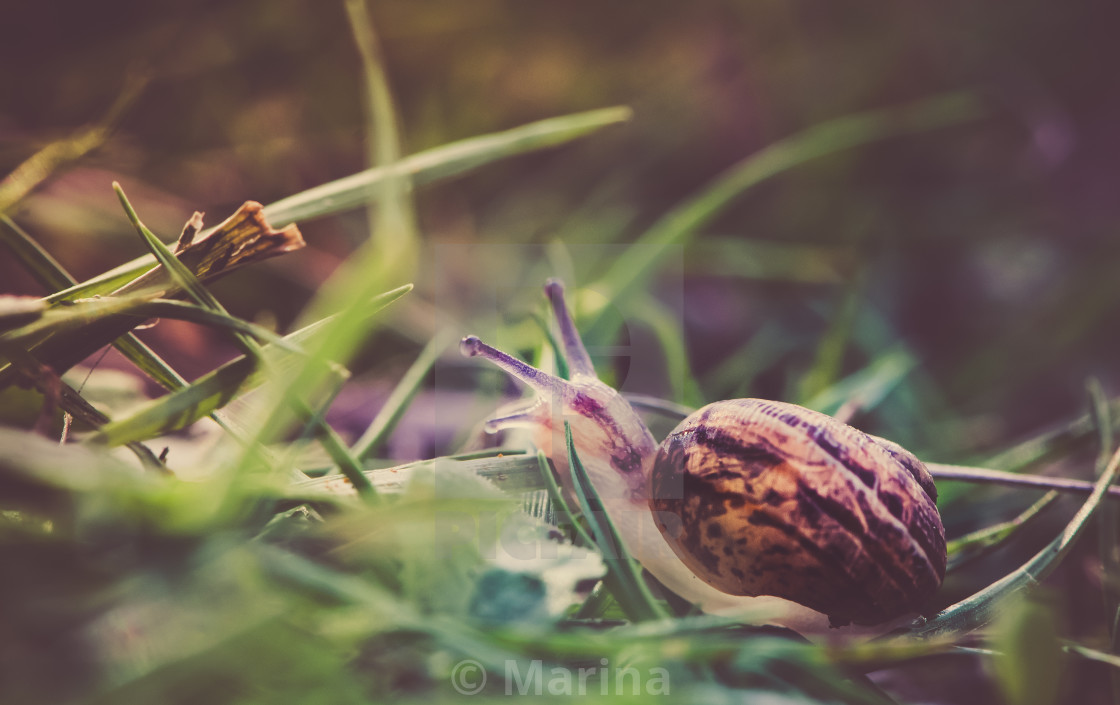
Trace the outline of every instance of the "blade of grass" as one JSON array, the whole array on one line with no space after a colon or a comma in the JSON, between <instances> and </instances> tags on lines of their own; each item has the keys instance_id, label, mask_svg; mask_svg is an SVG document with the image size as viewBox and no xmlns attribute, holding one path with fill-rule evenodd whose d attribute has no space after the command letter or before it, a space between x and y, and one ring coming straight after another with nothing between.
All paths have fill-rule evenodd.
<instances>
[{"instance_id":1,"label":"blade of grass","mask_svg":"<svg viewBox=\"0 0 1120 705\"><path fill-rule=\"evenodd\" d=\"M107 424L99 430L95 437L95 442L113 445L156 436L182 428L224 406L238 396L263 383L265 376L252 356L242 356L201 377L186 387L143 405L128 417ZM412 286L405 286L377 297L369 304L369 314L373 315L411 290ZM325 322L318 322L283 337L288 344L303 343L321 330ZM274 356L273 346L266 346L264 354ZM273 367L283 364L281 358L273 361Z\"/></svg>"},{"instance_id":2,"label":"blade of grass","mask_svg":"<svg viewBox=\"0 0 1120 705\"><path fill-rule=\"evenodd\" d=\"M244 332L275 343L281 347L285 345L279 337L265 330L230 317L222 311L218 314L179 302L146 302L146 296L133 297L119 296L95 304L132 303L131 299L138 299L136 309L121 308L120 313L139 314L143 317L164 316L183 318L216 327L232 327L235 331L240 327ZM182 389L187 382L130 332L113 342L119 350L169 390ZM21 250L49 288L59 288L76 281L28 236L8 220L10 227L25 245ZM157 246L162 246L140 222L120 187L115 184L117 192L135 226L146 241L155 240ZM85 312L75 306L68 306L65 310L48 312L45 323L49 324L52 318L65 318ZM155 252L159 260L174 260L175 266L182 267L176 258L164 248L163 253ZM175 277L178 281L189 280L201 287L190 271ZM197 212L187 226L191 227L197 219L196 231L201 224L201 217ZM213 419L228 432L232 430L212 412Z\"/></svg>"},{"instance_id":3,"label":"blade of grass","mask_svg":"<svg viewBox=\"0 0 1120 705\"><path fill-rule=\"evenodd\" d=\"M378 266L395 278L396 283L413 280L416 268L419 249L417 219L412 194L412 185L408 173L394 168L401 158L401 135L396 111L382 60L380 47L365 0L346 0L344 5L355 42L360 55L364 82L367 158L368 166L386 168L388 177L368 192L367 210L370 233L369 252L375 252ZM395 279L388 279L383 283L392 283Z\"/></svg>"},{"instance_id":4,"label":"blade of grass","mask_svg":"<svg viewBox=\"0 0 1120 705\"><path fill-rule=\"evenodd\" d=\"M543 334L549 347L554 352L552 357L556 376L565 380L570 379L570 370L566 359L558 342L552 332L548 317L538 312L533 312L530 317Z\"/></svg>"},{"instance_id":5,"label":"blade of grass","mask_svg":"<svg viewBox=\"0 0 1120 705\"><path fill-rule=\"evenodd\" d=\"M297 227L291 226L278 230L271 227L263 217L260 205L251 201L245 203L233 214L206 235L178 249L174 256L197 278L209 280L223 275L244 265L301 248L304 244ZM130 331L137 323L135 318L124 316L104 319L79 331L51 337L36 347L35 357L60 372L68 369L92 353ZM117 295L153 291L169 296L177 295L177 287L166 267L158 266L111 293ZM0 370L0 389L11 383L11 376Z\"/></svg>"},{"instance_id":6,"label":"blade of grass","mask_svg":"<svg viewBox=\"0 0 1120 705\"><path fill-rule=\"evenodd\" d=\"M404 158L391 168L377 167L320 185L265 206L262 213L278 227L344 212L365 206L368 202L370 190L392 176L393 171L407 173L415 186L430 183L468 172L495 161L564 144L591 134L607 126L628 121L633 114L628 107L612 107L541 120L503 131L470 138L426 150ZM118 289L155 266L154 257L144 256L50 296L48 300L53 303L109 293Z\"/></svg>"},{"instance_id":7,"label":"blade of grass","mask_svg":"<svg viewBox=\"0 0 1120 705\"><path fill-rule=\"evenodd\" d=\"M141 371L165 389L170 391L181 388L187 384L187 380L179 374L161 357L134 334L130 332L113 342L114 347Z\"/></svg>"},{"instance_id":8,"label":"blade of grass","mask_svg":"<svg viewBox=\"0 0 1120 705\"><path fill-rule=\"evenodd\" d=\"M691 369L683 330L678 316L673 315L668 309L651 297L644 297L635 303L632 312L633 317L645 323L653 333L659 344L665 357L666 370L674 401L696 406L701 403L700 393Z\"/></svg>"},{"instance_id":9,"label":"blade of grass","mask_svg":"<svg viewBox=\"0 0 1120 705\"><path fill-rule=\"evenodd\" d=\"M443 331L431 339L401 378L363 434L351 447L353 454L360 459L366 459L380 450L384 442L395 427L414 398L427 375L441 355L456 338L448 331Z\"/></svg>"},{"instance_id":10,"label":"blade of grass","mask_svg":"<svg viewBox=\"0 0 1120 705\"><path fill-rule=\"evenodd\" d=\"M1100 509L1098 540L1102 574L1102 597L1109 638L1108 644L1110 652L1114 655L1114 665L1120 663L1120 630L1120 590L1116 582L1120 576L1120 506L1107 504ZM1103 473L1107 465L1107 454L1104 449L1111 448L1114 441L1111 411L1102 386L1098 380L1092 378L1087 384L1091 405L1092 414L1099 432L1102 451L1098 456L1097 465L1099 473ZM1109 672L1114 702L1120 703L1120 671L1114 670Z\"/></svg>"},{"instance_id":11,"label":"blade of grass","mask_svg":"<svg viewBox=\"0 0 1120 705\"><path fill-rule=\"evenodd\" d=\"M1056 568L1072 547L1099 506L1110 484L1115 481L1120 469L1120 449L1111 457L1089 497L1059 535L1047 546L1016 570L969 597L943 610L927 620L919 620L900 632L906 635L926 639L954 636L966 633L987 624L997 615L1001 601L1011 596L1033 588Z\"/></svg>"},{"instance_id":12,"label":"blade of grass","mask_svg":"<svg viewBox=\"0 0 1120 705\"><path fill-rule=\"evenodd\" d=\"M12 364L12 368L44 395L49 402L57 402L61 408L75 419L92 428L99 428L111 422L109 417L94 407L52 370L38 362L33 356L21 347L0 339L0 354L4 355ZM138 442L133 441L124 444L135 454L144 467L166 472L166 467L147 447Z\"/></svg>"},{"instance_id":13,"label":"blade of grass","mask_svg":"<svg viewBox=\"0 0 1120 705\"><path fill-rule=\"evenodd\" d=\"M76 280L66 272L60 264L26 232L6 215L0 215L0 237L0 241L4 242L37 282L50 291L60 290L77 284Z\"/></svg>"},{"instance_id":14,"label":"blade of grass","mask_svg":"<svg viewBox=\"0 0 1120 705\"><path fill-rule=\"evenodd\" d=\"M3 339L25 345L43 335L82 326L107 315L129 315L142 321L153 318L165 318L187 321L215 328L227 329L251 336L263 341L273 343L292 352L300 351L273 332L258 325L196 305L174 300L152 299L145 295L132 295L80 301L65 307L46 310L36 321L4 333Z\"/></svg>"},{"instance_id":15,"label":"blade of grass","mask_svg":"<svg viewBox=\"0 0 1120 705\"><path fill-rule=\"evenodd\" d=\"M1004 546L1010 538L1041 515L1061 494L1052 490L1011 520L986 527L947 542L948 562L946 572L958 570L964 566L970 564Z\"/></svg>"},{"instance_id":16,"label":"blade of grass","mask_svg":"<svg viewBox=\"0 0 1120 705\"><path fill-rule=\"evenodd\" d=\"M77 160L99 147L108 139L116 122L140 92L147 82L145 77L134 75L127 79L121 91L99 123L78 131L66 138L48 144L26 160L0 182L0 214L4 213L44 181L55 171L66 164Z\"/></svg>"},{"instance_id":17,"label":"blade of grass","mask_svg":"<svg viewBox=\"0 0 1120 705\"><path fill-rule=\"evenodd\" d=\"M1070 493L1089 494L1095 490L1095 483L1075 479L1022 474L985 468L959 466L935 463L924 463L934 479L1005 485L1015 487L1026 487L1061 491ZM1120 487L1107 487L1105 495L1111 499L1120 499Z\"/></svg>"},{"instance_id":18,"label":"blade of grass","mask_svg":"<svg viewBox=\"0 0 1120 705\"><path fill-rule=\"evenodd\" d=\"M0 237L13 251L17 257L32 274L39 283L52 292L65 289L78 284L77 280L27 233L6 216L0 216ZM130 331L114 342L114 346L128 359L142 371L166 389L175 389L185 385L186 381L160 357Z\"/></svg>"},{"instance_id":19,"label":"blade of grass","mask_svg":"<svg viewBox=\"0 0 1120 705\"><path fill-rule=\"evenodd\" d=\"M968 95L952 94L898 107L849 115L813 127L771 145L732 166L694 196L688 198L660 219L635 242L647 246L632 248L627 256L619 258L603 276L595 287L608 298L587 337L597 340L610 338L602 312L613 306L625 308L634 293L643 289L652 275L670 253L690 242L700 229L751 187L806 162L862 145L896 136L936 129L978 118L981 114L978 103Z\"/></svg>"},{"instance_id":20,"label":"blade of grass","mask_svg":"<svg viewBox=\"0 0 1120 705\"><path fill-rule=\"evenodd\" d=\"M590 527L596 543L608 568L607 584L627 616L636 621L667 619L668 614L652 595L633 559L629 555L602 502L592 484L574 446L569 422L565 422L565 432L566 446L573 482L583 515Z\"/></svg>"},{"instance_id":21,"label":"blade of grass","mask_svg":"<svg viewBox=\"0 0 1120 705\"><path fill-rule=\"evenodd\" d=\"M564 518L571 527L579 544L588 547L596 546L596 544L571 509L563 495L562 491L558 485L551 465L543 451L538 450L536 457L541 477L556 510L557 516Z\"/></svg>"},{"instance_id":22,"label":"blade of grass","mask_svg":"<svg viewBox=\"0 0 1120 705\"><path fill-rule=\"evenodd\" d=\"M352 454L342 439L326 421L325 414L345 379L341 377L334 393L320 405L319 409L313 412L302 400L295 400L297 411L304 421L305 427L313 432L316 439L332 459L344 477L348 479L355 488L358 494L368 502L378 501L378 494L374 486L365 474L358 458Z\"/></svg>"},{"instance_id":23,"label":"blade of grass","mask_svg":"<svg viewBox=\"0 0 1120 705\"><path fill-rule=\"evenodd\" d=\"M982 464L1011 471L1016 471L1039 464L1057 456L1066 454L1083 446L1099 436L1099 431L1091 414L1086 414L1059 428L1039 434L1003 451L986 458ZM1114 424L1120 423L1120 399L1112 399L1108 404L1110 417Z\"/></svg>"},{"instance_id":24,"label":"blade of grass","mask_svg":"<svg viewBox=\"0 0 1120 705\"><path fill-rule=\"evenodd\" d=\"M311 351L307 364L291 380L278 380L273 393L284 399L311 398L323 383L324 361L347 366L362 339L369 335L375 322L362 312L362 303L374 293L411 278L417 266L418 236L411 178L406 170L400 169L401 141L389 85L380 57L378 41L364 0L345 0L347 15L362 62L370 166L385 168L385 176L365 194L371 236L320 286L303 315L303 321L333 316ZM287 426L287 421L275 412L266 415L259 427L262 433L273 434Z\"/></svg>"},{"instance_id":25,"label":"blade of grass","mask_svg":"<svg viewBox=\"0 0 1120 705\"><path fill-rule=\"evenodd\" d=\"M1109 665L1114 669L1112 673L1115 675L1120 666L1120 657L1114 654L1106 653L1096 649L1073 643L1068 643L1063 646L1065 651L1093 661Z\"/></svg>"},{"instance_id":26,"label":"blade of grass","mask_svg":"<svg viewBox=\"0 0 1120 705\"><path fill-rule=\"evenodd\" d=\"M420 152L400 160L392 169L408 174L415 185L446 179L502 159L563 144L588 135L610 125L628 121L633 114L627 107L611 107L542 120L503 131L466 139ZM299 193L266 206L265 213L275 223L301 222L365 206L369 188L390 177L390 169L377 167Z\"/></svg>"},{"instance_id":27,"label":"blade of grass","mask_svg":"<svg viewBox=\"0 0 1120 705\"><path fill-rule=\"evenodd\" d=\"M159 262L169 274L174 285L185 292L200 305L228 318L228 313L199 280L141 221L118 182L113 182L112 186L130 221L143 241ZM246 353L254 354L258 351L248 337L238 334L237 339L241 342L241 346Z\"/></svg>"},{"instance_id":28,"label":"blade of grass","mask_svg":"<svg viewBox=\"0 0 1120 705\"><path fill-rule=\"evenodd\" d=\"M879 405L906 377L918 363L903 345L886 351L865 367L832 384L804 402L803 406L836 416L850 417L855 410L868 411Z\"/></svg>"},{"instance_id":29,"label":"blade of grass","mask_svg":"<svg viewBox=\"0 0 1120 705\"><path fill-rule=\"evenodd\" d=\"M113 187L131 223L169 276L175 287L185 292L200 305L208 309L218 316L231 319L227 311L203 285L197 276L176 257L141 221L129 202L119 183L114 182ZM311 413L303 399L293 399L288 400L302 418L319 423L319 432L317 437L332 456L338 460L340 469L351 479L360 493L368 498L376 496L373 488L361 472L357 460L349 456L348 450L343 442L321 417ZM261 347L248 335L234 329L233 337L254 367L267 367L267 359L263 356ZM207 271L209 267L204 260L198 267L203 271ZM196 213L192 220L199 222L196 231L201 224L201 216ZM99 434L94 434L95 443L103 437ZM190 243L181 239L179 243L188 247ZM226 431L231 432L230 428L222 424Z\"/></svg>"},{"instance_id":30,"label":"blade of grass","mask_svg":"<svg viewBox=\"0 0 1120 705\"><path fill-rule=\"evenodd\" d=\"M840 246L809 245L748 239L733 236L707 235L704 239L695 241L690 249L686 264L689 272L702 276L811 284L842 285L848 277L842 273L851 271L856 261L856 255L851 249Z\"/></svg>"},{"instance_id":31,"label":"blade of grass","mask_svg":"<svg viewBox=\"0 0 1120 705\"><path fill-rule=\"evenodd\" d=\"M831 323L816 348L816 355L812 366L800 380L796 397L799 403L807 406L806 402L824 392L838 381L843 367L844 355L851 337L862 296L865 270L861 269L859 275L849 281L837 311L831 317Z\"/></svg>"},{"instance_id":32,"label":"blade of grass","mask_svg":"<svg viewBox=\"0 0 1120 705\"><path fill-rule=\"evenodd\" d=\"M368 239L322 284L303 314L303 321L333 316L300 373L286 383L277 384L275 392L283 399L310 398L323 383L324 361L347 366L361 340L368 336L374 323L360 308L373 293L413 278L418 259L418 235L411 179L407 171L397 168L401 155L401 139L388 82L380 57L378 41L364 0L346 0L345 7L363 69L368 159L371 166L385 169L385 178L367 190L366 207L370 231ZM262 429L283 429L287 424L275 414L268 414Z\"/></svg>"}]
</instances>

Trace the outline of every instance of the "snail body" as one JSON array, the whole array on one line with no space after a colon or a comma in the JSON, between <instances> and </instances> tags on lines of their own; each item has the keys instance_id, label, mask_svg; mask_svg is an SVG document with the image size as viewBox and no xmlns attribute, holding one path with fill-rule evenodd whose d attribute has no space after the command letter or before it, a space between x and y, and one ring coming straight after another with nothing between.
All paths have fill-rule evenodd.
<instances>
[{"instance_id":1,"label":"snail body","mask_svg":"<svg viewBox=\"0 0 1120 705\"><path fill-rule=\"evenodd\" d=\"M826 415L791 404L755 399L716 401L686 417L659 446L628 401L598 379L565 305L562 284L551 279L544 287L553 307L571 374L568 381L549 375L468 336L460 345L464 355L485 357L534 389L536 396L518 411L487 422L488 431L528 426L536 444L549 455L567 492L572 490L563 442L565 420L571 425L574 444L600 498L630 553L667 588L709 612L723 613L758 607L775 616L764 620L810 632L827 626L882 624L917 611L940 586L946 563L945 539L932 478L919 459L895 444L864 433Z\"/></svg>"}]
</instances>

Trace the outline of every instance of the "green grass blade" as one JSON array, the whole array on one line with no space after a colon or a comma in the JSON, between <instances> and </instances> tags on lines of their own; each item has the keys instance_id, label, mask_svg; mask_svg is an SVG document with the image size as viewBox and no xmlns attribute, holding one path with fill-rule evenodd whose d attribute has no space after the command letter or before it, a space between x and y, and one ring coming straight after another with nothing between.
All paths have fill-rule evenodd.
<instances>
[{"instance_id":1,"label":"green grass blade","mask_svg":"<svg viewBox=\"0 0 1120 705\"><path fill-rule=\"evenodd\" d=\"M805 407L835 416L845 409L858 408L862 412L872 409L885 399L907 376L915 367L917 362L904 346L899 346L882 354L866 367L834 383L803 402Z\"/></svg>"},{"instance_id":2,"label":"green grass blade","mask_svg":"<svg viewBox=\"0 0 1120 705\"><path fill-rule=\"evenodd\" d=\"M173 282L199 304L227 317L228 314L214 296L202 284L194 273L179 261L177 257L140 220L119 183L114 182L113 187L130 221L152 253L169 274ZM256 352L255 348L246 337L238 334L238 338L246 352Z\"/></svg>"},{"instance_id":3,"label":"green grass blade","mask_svg":"<svg viewBox=\"0 0 1120 705\"><path fill-rule=\"evenodd\" d=\"M643 289L654 272L675 249L688 244L699 230L751 187L802 164L835 153L895 136L931 130L964 122L981 116L977 102L968 95L953 94L898 107L849 115L813 127L771 145L732 166L699 192L683 202L661 218L637 240L638 246L616 261L595 287L605 293L615 306L625 306L634 293ZM607 339L604 319L600 313L588 338Z\"/></svg>"},{"instance_id":4,"label":"green grass blade","mask_svg":"<svg viewBox=\"0 0 1120 705\"><path fill-rule=\"evenodd\" d=\"M221 408L240 395L260 383L256 360L243 356L221 366L184 387L142 405L129 416L106 424L90 438L90 442L114 446L134 441L145 440L181 429Z\"/></svg>"},{"instance_id":5,"label":"green grass blade","mask_svg":"<svg viewBox=\"0 0 1120 705\"><path fill-rule=\"evenodd\" d=\"M1006 470L1018 470L1032 466L1083 447L1092 440L1099 437L1099 431L1091 414L1084 414L1061 428L1045 432L987 458L982 463L987 466L1002 468ZM1113 430L1120 421L1120 399L1111 399L1108 404L1110 417L1113 421Z\"/></svg>"},{"instance_id":6,"label":"green grass blade","mask_svg":"<svg viewBox=\"0 0 1120 705\"><path fill-rule=\"evenodd\" d=\"M369 251L375 252L380 267L392 271L396 282L414 279L419 253L419 236L411 180L407 172L393 168L401 159L401 137L399 123L381 56L379 44L365 0L346 0L345 8L361 61L364 83L367 148L367 162L370 167L383 167L389 176L368 192L367 209L370 232Z\"/></svg>"},{"instance_id":7,"label":"green grass blade","mask_svg":"<svg viewBox=\"0 0 1120 705\"><path fill-rule=\"evenodd\" d=\"M585 136L610 125L628 121L632 114L629 108L613 107L542 120L500 132L466 139L420 152L400 160L391 168L377 167L304 191L264 207L266 216L279 226L294 222L301 222L358 208L366 204L371 187L375 187L391 176L394 169L410 176L415 186L449 178L499 160L560 145Z\"/></svg>"},{"instance_id":8,"label":"green grass blade","mask_svg":"<svg viewBox=\"0 0 1120 705\"><path fill-rule=\"evenodd\" d=\"M699 263L695 274L712 277L811 284L843 285L847 280L855 262L855 254L851 248L840 245L814 245L746 239L739 237L713 234L694 241L686 261L686 268L693 262Z\"/></svg>"},{"instance_id":9,"label":"green grass blade","mask_svg":"<svg viewBox=\"0 0 1120 705\"><path fill-rule=\"evenodd\" d=\"M575 449L569 424L565 422L566 447L573 481L582 512L590 527L596 543L608 568L607 584L623 609L632 620L639 621L664 619L669 616L652 595L633 559L629 555L602 502L598 496Z\"/></svg>"},{"instance_id":10,"label":"green grass blade","mask_svg":"<svg viewBox=\"0 0 1120 705\"><path fill-rule=\"evenodd\" d=\"M28 234L6 216L0 217L0 238L8 245L41 285L51 291L63 290L79 283L59 263ZM114 346L128 359L142 371L166 389L175 389L185 385L186 381L132 332L114 342Z\"/></svg>"},{"instance_id":11,"label":"green grass blade","mask_svg":"<svg viewBox=\"0 0 1120 705\"><path fill-rule=\"evenodd\" d=\"M674 401L694 406L699 406L703 402L691 368L684 333L678 316L673 315L668 309L653 298L644 298L634 304L632 313L633 317L645 323L653 333L658 342L665 357L666 371Z\"/></svg>"},{"instance_id":12,"label":"green grass blade","mask_svg":"<svg viewBox=\"0 0 1120 705\"><path fill-rule=\"evenodd\" d=\"M129 295L82 301L63 307L46 310L38 319L29 324L5 333L4 339L24 344L49 334L80 327L105 317L125 314L141 319L162 318L181 320L242 333L296 352L296 348L275 333L256 324L189 303L164 299L152 299L146 295Z\"/></svg>"},{"instance_id":13,"label":"green grass blade","mask_svg":"<svg viewBox=\"0 0 1120 705\"><path fill-rule=\"evenodd\" d=\"M106 415L94 407L73 388L51 370L43 366L29 353L21 347L0 338L0 353L10 361L12 368L47 398L55 403L76 420L92 428L100 428L111 421ZM166 471L161 461L145 446L137 442L130 442L125 444L137 457L145 468Z\"/></svg>"},{"instance_id":14,"label":"green grass blade","mask_svg":"<svg viewBox=\"0 0 1120 705\"><path fill-rule=\"evenodd\" d=\"M195 275L152 233L140 221L119 184L114 183L114 188L132 223L160 263L170 275L173 282L217 318L234 321L213 295L206 289ZM373 487L361 472L357 459L351 456L346 446L320 415L311 413L302 399L291 398L291 402L301 416L317 426L317 437L361 494L367 497L376 496ZM252 361L253 371L260 362L267 366L268 360L262 356L262 349L250 336L235 329L234 336L246 354L245 358ZM195 411L202 408L201 404L191 403L169 418L180 429ZM247 375L225 389L237 391L242 388ZM208 400L226 403L230 399L222 395L207 395ZM169 408L156 403L157 415L167 420L165 413ZM109 432L103 427L96 438L109 437ZM150 432L153 427L138 425L145 432ZM243 370L238 369L234 375L239 377ZM123 421L122 426L127 424L134 416ZM188 396L184 390L179 390L184 398ZM120 433L118 426L113 432ZM282 340L277 347L284 346ZM276 339L270 332L269 337Z\"/></svg>"},{"instance_id":15,"label":"green grass blade","mask_svg":"<svg viewBox=\"0 0 1120 705\"><path fill-rule=\"evenodd\" d=\"M368 296L400 278L402 265L399 251L382 252L376 245L377 240L369 240L332 275L319 289L315 298L305 309L304 319L311 320L333 316L329 328L310 351L310 359L317 363L307 366L291 379L279 380L275 392L279 397L311 398L322 385L321 375L326 361L346 365L361 342L371 332L364 323L368 320L359 306ZM290 424L290 419L285 419L282 405L278 404L256 425L263 436L280 432ZM381 215L389 213L395 201L381 202ZM399 225L407 219L397 218L396 222L378 222L378 229L388 226ZM384 178L400 178L397 173ZM389 227L390 233L400 227Z\"/></svg>"},{"instance_id":16,"label":"green grass blade","mask_svg":"<svg viewBox=\"0 0 1120 705\"><path fill-rule=\"evenodd\" d=\"M1070 550L1101 503L1110 484L1114 482L1120 470L1120 449L1112 457L1095 485L1092 493L1060 534L1047 546L1016 570L971 596L943 610L927 620L920 620L902 631L905 635L930 639L963 634L985 625L995 617L1003 600L1034 587L1057 567Z\"/></svg>"},{"instance_id":17,"label":"green grass blade","mask_svg":"<svg viewBox=\"0 0 1120 705\"><path fill-rule=\"evenodd\" d=\"M0 214L4 213L47 179L52 173L69 163L77 160L101 146L108 139L117 120L137 96L147 81L145 77L133 76L128 78L122 90L99 123L79 130L68 137L50 143L23 162L0 182Z\"/></svg>"},{"instance_id":18,"label":"green grass blade","mask_svg":"<svg viewBox=\"0 0 1120 705\"><path fill-rule=\"evenodd\" d=\"M555 337L552 333L549 319L544 315L539 312L533 312L530 317L540 330L544 336L549 347L552 351L552 358L556 376L565 380L570 379L570 370L562 349Z\"/></svg>"},{"instance_id":19,"label":"green grass blade","mask_svg":"<svg viewBox=\"0 0 1120 705\"><path fill-rule=\"evenodd\" d=\"M26 232L6 215L0 215L0 236L0 240L11 249L13 253L38 283L52 292L78 284L76 280L66 272L62 266Z\"/></svg>"},{"instance_id":20,"label":"green grass blade","mask_svg":"<svg viewBox=\"0 0 1120 705\"><path fill-rule=\"evenodd\" d=\"M313 412L300 400L295 400L297 411L304 419L305 426L313 432L316 439L328 454L340 471L351 483L361 497L370 502L377 500L378 495L374 486L370 480L364 473L359 459L352 453L341 438L326 421L325 413L345 378L340 378L339 386L326 402L322 404L318 410Z\"/></svg>"},{"instance_id":21,"label":"green grass blade","mask_svg":"<svg viewBox=\"0 0 1120 705\"><path fill-rule=\"evenodd\" d=\"M1102 582L1102 595L1105 618L1108 631L1108 647L1111 652L1114 665L1120 663L1120 620L1120 507L1112 503L1106 503L1100 510L1098 529L1098 549L1103 576ZM1092 414L1098 429L1102 451L1098 456L1097 463L1099 471L1103 473L1107 463L1107 450L1114 443L1112 414L1104 389L1098 380L1093 379L1086 385L1090 396ZM1120 703L1120 670L1111 670L1110 679L1114 702Z\"/></svg>"},{"instance_id":22,"label":"green grass blade","mask_svg":"<svg viewBox=\"0 0 1120 705\"><path fill-rule=\"evenodd\" d=\"M147 403L130 416L104 425L90 441L112 445L149 438L184 427L224 406L239 395L261 384L265 377L258 367L258 361L250 356L242 356L201 377L186 387ZM379 296L370 305L369 314L374 314L412 289L410 285ZM305 341L322 329L324 322L320 322L286 335L283 339L290 345ZM270 358L285 351L275 349L270 344L264 351ZM271 364L278 366L285 362L282 355Z\"/></svg>"},{"instance_id":23,"label":"green grass blade","mask_svg":"<svg viewBox=\"0 0 1120 705\"><path fill-rule=\"evenodd\" d=\"M830 325L817 346L815 359L812 366L800 381L796 395L797 403L805 405L807 401L822 393L837 382L842 372L845 352L853 331L862 296L864 275L860 274L849 282L837 311L832 315Z\"/></svg>"},{"instance_id":24,"label":"green grass blade","mask_svg":"<svg viewBox=\"0 0 1120 705\"><path fill-rule=\"evenodd\" d=\"M1111 666L1113 670L1113 676L1120 671L1120 656L1077 644L1070 643L1063 646L1066 651L1086 659Z\"/></svg>"},{"instance_id":25,"label":"green grass blade","mask_svg":"<svg viewBox=\"0 0 1120 705\"><path fill-rule=\"evenodd\" d=\"M1006 544L1009 539L1042 515L1043 511L1053 503L1061 494L1052 489L1028 508L1012 519L971 532L947 543L948 560L947 572L955 571L988 555Z\"/></svg>"},{"instance_id":26,"label":"green grass blade","mask_svg":"<svg viewBox=\"0 0 1120 705\"><path fill-rule=\"evenodd\" d=\"M114 347L140 370L166 390L174 390L186 386L187 381L153 350L142 341L134 333L129 333L113 343Z\"/></svg>"},{"instance_id":27,"label":"green grass blade","mask_svg":"<svg viewBox=\"0 0 1120 705\"><path fill-rule=\"evenodd\" d=\"M433 337L422 350L414 362L400 379L364 433L352 446L352 452L360 459L368 458L379 450L400 419L419 390L428 373L442 354L455 338L448 332L442 332Z\"/></svg>"},{"instance_id":28,"label":"green grass blade","mask_svg":"<svg viewBox=\"0 0 1120 705\"><path fill-rule=\"evenodd\" d=\"M553 504L557 511L557 516L564 518L572 528L579 543L584 546L590 547L596 544L571 509L563 495L563 492L557 483L551 464L543 451L537 450L537 461L541 476Z\"/></svg>"},{"instance_id":29,"label":"green grass blade","mask_svg":"<svg viewBox=\"0 0 1120 705\"><path fill-rule=\"evenodd\" d=\"M447 179L496 161L564 144L591 134L605 127L628 121L633 114L627 107L611 107L542 120L503 131L466 139L420 152L400 160L392 168L376 167L298 193L265 206L264 215L277 227L362 208L368 203L370 191L392 176L393 171L407 173L415 186ZM158 264L154 258L148 254L48 297L50 303L110 293L134 280Z\"/></svg>"},{"instance_id":30,"label":"green grass blade","mask_svg":"<svg viewBox=\"0 0 1120 705\"><path fill-rule=\"evenodd\" d=\"M53 304L108 294L119 290L159 265L153 255L145 255L130 262L125 263L94 277L75 285L54 293L46 298L47 302Z\"/></svg>"}]
</instances>

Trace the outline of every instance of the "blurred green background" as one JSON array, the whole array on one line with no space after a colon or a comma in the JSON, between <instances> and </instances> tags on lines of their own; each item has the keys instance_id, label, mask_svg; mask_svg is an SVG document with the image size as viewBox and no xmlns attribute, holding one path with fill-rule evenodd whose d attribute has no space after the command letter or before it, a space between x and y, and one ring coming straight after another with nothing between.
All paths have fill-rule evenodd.
<instances>
[{"instance_id":1,"label":"blurred green background","mask_svg":"<svg viewBox=\"0 0 1120 705\"><path fill-rule=\"evenodd\" d=\"M1120 148L1115 129L1120 101L1102 72L1117 61L1106 18L1093 3L1020 2L1014 9L963 2L916 5L780 2L503 2L499 0L390 2L372 4L409 152L555 115L621 103L635 109L632 123L550 153L520 158L418 193L421 231L429 248L444 243L624 243L722 169L770 143L830 118L952 91L971 91L983 101L986 118L951 128L889 140L814 162L763 184L739 200L684 253L683 319L692 364L702 380L768 324L804 343L760 363L752 395L788 397L790 381L811 366L815 345L850 282L862 275L861 303L911 348L941 404L986 419L975 431L985 444L1064 417L1083 407L1082 379L1093 373L1115 387L1116 328L1109 324L1118 299L1115 176ZM12 168L37 145L99 118L132 73L147 72L152 78L107 145L36 192L14 215L81 278L141 253L107 185L120 178L149 224L169 239L194 208L222 218L245 198L269 202L364 167L360 63L340 4L273 0L258 2L14 4L4 10L0 163ZM365 229L363 213L301 225L310 247L300 255L250 270L217 288L234 312L251 317L267 309L285 323ZM156 334L175 337L169 357L191 375L210 367L204 351L222 345L201 331L170 325ZM446 274L421 267L419 295L433 299ZM4 265L5 291L40 293L24 275ZM576 263L574 271L590 280L602 262ZM727 383L714 377L703 396L718 399ZM742 240L780 246L777 251L735 247Z\"/></svg>"}]
</instances>

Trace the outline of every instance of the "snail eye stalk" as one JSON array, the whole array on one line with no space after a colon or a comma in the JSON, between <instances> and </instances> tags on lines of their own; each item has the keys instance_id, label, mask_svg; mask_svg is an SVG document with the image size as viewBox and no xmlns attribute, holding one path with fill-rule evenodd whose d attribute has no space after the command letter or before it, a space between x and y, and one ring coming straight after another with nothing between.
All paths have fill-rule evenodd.
<instances>
[{"instance_id":1,"label":"snail eye stalk","mask_svg":"<svg viewBox=\"0 0 1120 705\"><path fill-rule=\"evenodd\" d=\"M467 336L460 341L460 353L466 357L480 357L488 360L539 393L561 393L565 385L564 381L529 365L483 342L477 336Z\"/></svg>"},{"instance_id":2,"label":"snail eye stalk","mask_svg":"<svg viewBox=\"0 0 1120 705\"><path fill-rule=\"evenodd\" d=\"M549 279L544 286L544 291L549 299L560 330L564 354L573 375L596 377L593 365L571 316L565 300L563 283L557 279Z\"/></svg>"}]
</instances>

